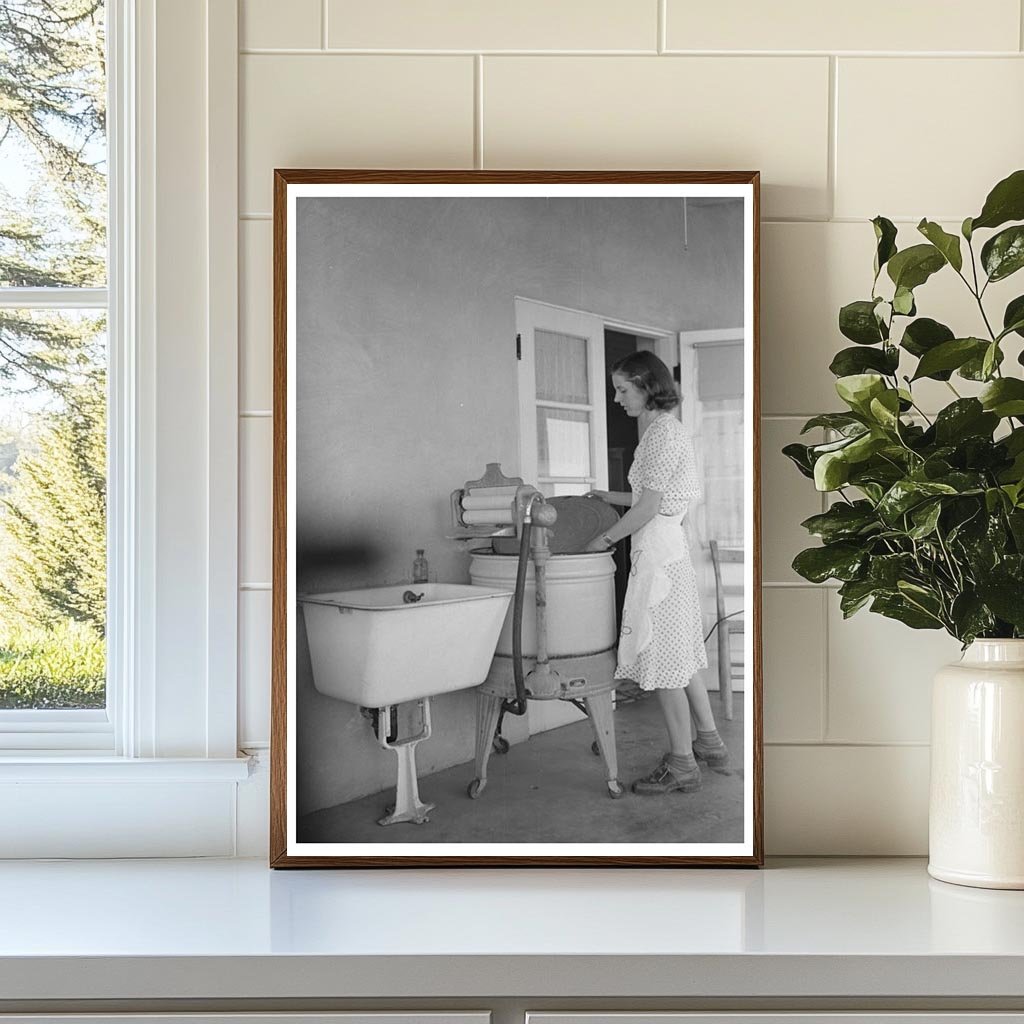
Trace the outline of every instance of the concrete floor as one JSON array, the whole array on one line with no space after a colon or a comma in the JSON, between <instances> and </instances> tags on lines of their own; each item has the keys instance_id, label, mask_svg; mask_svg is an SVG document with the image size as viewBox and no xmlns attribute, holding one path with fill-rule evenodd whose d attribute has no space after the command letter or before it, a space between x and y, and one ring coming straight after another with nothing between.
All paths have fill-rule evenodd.
<instances>
[{"instance_id":1,"label":"concrete floor","mask_svg":"<svg viewBox=\"0 0 1024 1024\"><path fill-rule=\"evenodd\" d=\"M720 733L730 750L733 766L728 776L703 768L703 787L697 793L642 797L628 792L630 783L653 768L668 744L656 697L652 693L621 701L615 713L619 774L628 794L614 801L607 793L602 760L592 753L593 731L587 719L536 735L489 760L487 786L477 800L469 799L466 788L475 776L472 761L419 779L420 800L437 804L426 824L376 825L394 794L392 790L305 815L298 823L298 837L301 842L445 843L666 842L690 843L735 842L743 841L743 694L735 694L735 719L726 722L721 716L716 694L711 695Z\"/></svg>"}]
</instances>

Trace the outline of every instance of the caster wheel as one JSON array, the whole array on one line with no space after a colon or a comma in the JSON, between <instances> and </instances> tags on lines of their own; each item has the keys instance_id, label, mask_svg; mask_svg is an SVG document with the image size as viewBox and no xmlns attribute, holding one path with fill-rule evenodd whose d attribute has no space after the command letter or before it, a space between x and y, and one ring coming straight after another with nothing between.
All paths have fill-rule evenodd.
<instances>
[{"instance_id":1,"label":"caster wheel","mask_svg":"<svg viewBox=\"0 0 1024 1024\"><path fill-rule=\"evenodd\" d=\"M479 779L474 779L467 788L467 793L470 799L476 799L479 797L486 785L486 781L482 781Z\"/></svg>"},{"instance_id":2,"label":"caster wheel","mask_svg":"<svg viewBox=\"0 0 1024 1024\"><path fill-rule=\"evenodd\" d=\"M591 749L592 753L596 756L600 756L600 746L596 740L591 743Z\"/></svg>"},{"instance_id":3,"label":"caster wheel","mask_svg":"<svg viewBox=\"0 0 1024 1024\"><path fill-rule=\"evenodd\" d=\"M620 781L616 779L607 781L607 787L609 795L612 799L618 799L624 796L626 792L625 788Z\"/></svg>"},{"instance_id":4,"label":"caster wheel","mask_svg":"<svg viewBox=\"0 0 1024 1024\"><path fill-rule=\"evenodd\" d=\"M384 813L385 817L391 816L394 812L395 808L395 804L387 804L384 809Z\"/></svg>"},{"instance_id":5,"label":"caster wheel","mask_svg":"<svg viewBox=\"0 0 1024 1024\"><path fill-rule=\"evenodd\" d=\"M510 748L508 741L504 738L499 736L500 737L495 737L492 743L494 751L499 754L506 754Z\"/></svg>"}]
</instances>

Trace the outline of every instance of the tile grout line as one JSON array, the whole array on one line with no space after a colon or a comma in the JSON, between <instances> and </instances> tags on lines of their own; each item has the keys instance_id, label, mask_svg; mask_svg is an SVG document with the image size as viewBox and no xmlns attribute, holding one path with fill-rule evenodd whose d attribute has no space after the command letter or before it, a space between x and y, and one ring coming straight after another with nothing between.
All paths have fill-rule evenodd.
<instances>
[{"instance_id":1,"label":"tile grout line","mask_svg":"<svg viewBox=\"0 0 1024 1024\"><path fill-rule=\"evenodd\" d=\"M474 108L473 112L474 122L473 130L474 134L474 167L479 170L484 167L483 138L483 116L484 58L482 54L476 54L474 58Z\"/></svg>"},{"instance_id":2,"label":"tile grout line","mask_svg":"<svg viewBox=\"0 0 1024 1024\"><path fill-rule=\"evenodd\" d=\"M883 53L865 50L845 51L817 50L685 50L631 49L619 50L557 49L513 50L491 49L426 49L331 47L316 47L240 47L239 54L249 56L278 55L376 56L459 56L546 57L559 58L582 57L632 57L655 58L661 57L742 59L751 58L769 61L787 59L851 58L881 60L926 60L933 59L998 60L1019 58L1020 49L1000 51L891 51Z\"/></svg>"},{"instance_id":3,"label":"tile grout line","mask_svg":"<svg viewBox=\"0 0 1024 1024\"><path fill-rule=\"evenodd\" d=\"M820 684L821 707L820 716L820 734L822 744L827 743L830 729L830 698L829 675L829 657L830 653L828 607L829 594L828 590L823 590L821 594L822 633L821 640L821 650L822 658Z\"/></svg>"},{"instance_id":4,"label":"tile grout line","mask_svg":"<svg viewBox=\"0 0 1024 1024\"><path fill-rule=\"evenodd\" d=\"M657 38L656 43L658 55L664 55L667 49L667 4L668 0L657 0L657 27L656 25Z\"/></svg>"},{"instance_id":5,"label":"tile grout line","mask_svg":"<svg viewBox=\"0 0 1024 1024\"><path fill-rule=\"evenodd\" d=\"M839 77L838 58L830 55L828 69L828 105L827 114L828 122L826 184L828 199L829 221L834 221L836 210L836 188L838 165L838 82Z\"/></svg>"},{"instance_id":6,"label":"tile grout line","mask_svg":"<svg viewBox=\"0 0 1024 1024\"><path fill-rule=\"evenodd\" d=\"M322 0L321 5L321 51L327 51L328 47L328 12L329 0Z\"/></svg>"},{"instance_id":7,"label":"tile grout line","mask_svg":"<svg viewBox=\"0 0 1024 1024\"><path fill-rule=\"evenodd\" d=\"M927 749L931 743L924 741L874 741L866 740L862 741L840 740L829 742L819 742L803 740L764 740L764 747L812 748L819 750L850 749Z\"/></svg>"}]
</instances>

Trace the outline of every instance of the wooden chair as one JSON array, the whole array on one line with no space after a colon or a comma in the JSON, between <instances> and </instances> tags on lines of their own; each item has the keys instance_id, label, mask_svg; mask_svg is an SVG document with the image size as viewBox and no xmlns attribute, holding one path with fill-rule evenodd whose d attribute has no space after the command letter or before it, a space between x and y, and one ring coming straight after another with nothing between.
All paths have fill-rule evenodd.
<instances>
[{"instance_id":1,"label":"wooden chair","mask_svg":"<svg viewBox=\"0 0 1024 1024\"><path fill-rule=\"evenodd\" d=\"M735 634L743 635L744 631L743 611L726 619L725 593L721 570L721 563L741 563L745 560L743 551L738 549L721 549L716 540L710 540L710 549L715 578L718 657L719 693L724 716L728 720L733 719L733 679L743 679L744 665L742 652L734 662L731 647L731 637Z\"/></svg>"}]
</instances>

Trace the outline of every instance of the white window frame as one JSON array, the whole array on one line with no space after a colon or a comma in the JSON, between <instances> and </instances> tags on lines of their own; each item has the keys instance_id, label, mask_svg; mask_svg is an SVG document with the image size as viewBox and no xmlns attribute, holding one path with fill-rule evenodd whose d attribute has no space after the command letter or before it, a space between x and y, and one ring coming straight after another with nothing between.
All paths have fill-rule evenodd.
<instances>
[{"instance_id":1,"label":"white window frame","mask_svg":"<svg viewBox=\"0 0 1024 1024\"><path fill-rule=\"evenodd\" d=\"M123 175L133 169L123 165L127 127L121 100L125 90L124 75L131 71L124 32L124 2L105 0L107 6L108 212L107 237L107 287L85 287L0 288L0 307L7 309L46 310L102 310L108 313L108 436L107 477L108 484L107 573L108 594L106 707L102 709L0 709L0 753L15 751L58 754L68 751L114 754L115 748L114 719L121 665L112 659L116 639L123 633L118 618L117 592L111 585L119 568L110 563L119 552L116 535L117 517L110 514L120 507L125 482L111 470L118 453L116 439L122 435L122 410L114 395L122 388L121 366L125 332L121 318L115 315L113 300L118 290L108 284L119 277L128 263L123 252L125 226L120 190Z\"/></svg>"},{"instance_id":2,"label":"white window frame","mask_svg":"<svg viewBox=\"0 0 1024 1024\"><path fill-rule=\"evenodd\" d=\"M109 308L108 554L108 712L99 723L94 712L73 712L67 727L0 731L0 856L96 856L229 855L234 852L237 783L248 776L248 763L237 751L238 464L237 245L237 6L235 0L197 0L183 5L151 0L107 0L110 109L109 163L111 176L109 294L93 298ZM96 747L96 725L104 729L104 747ZM32 298L8 293L5 304Z\"/></svg>"}]
</instances>

